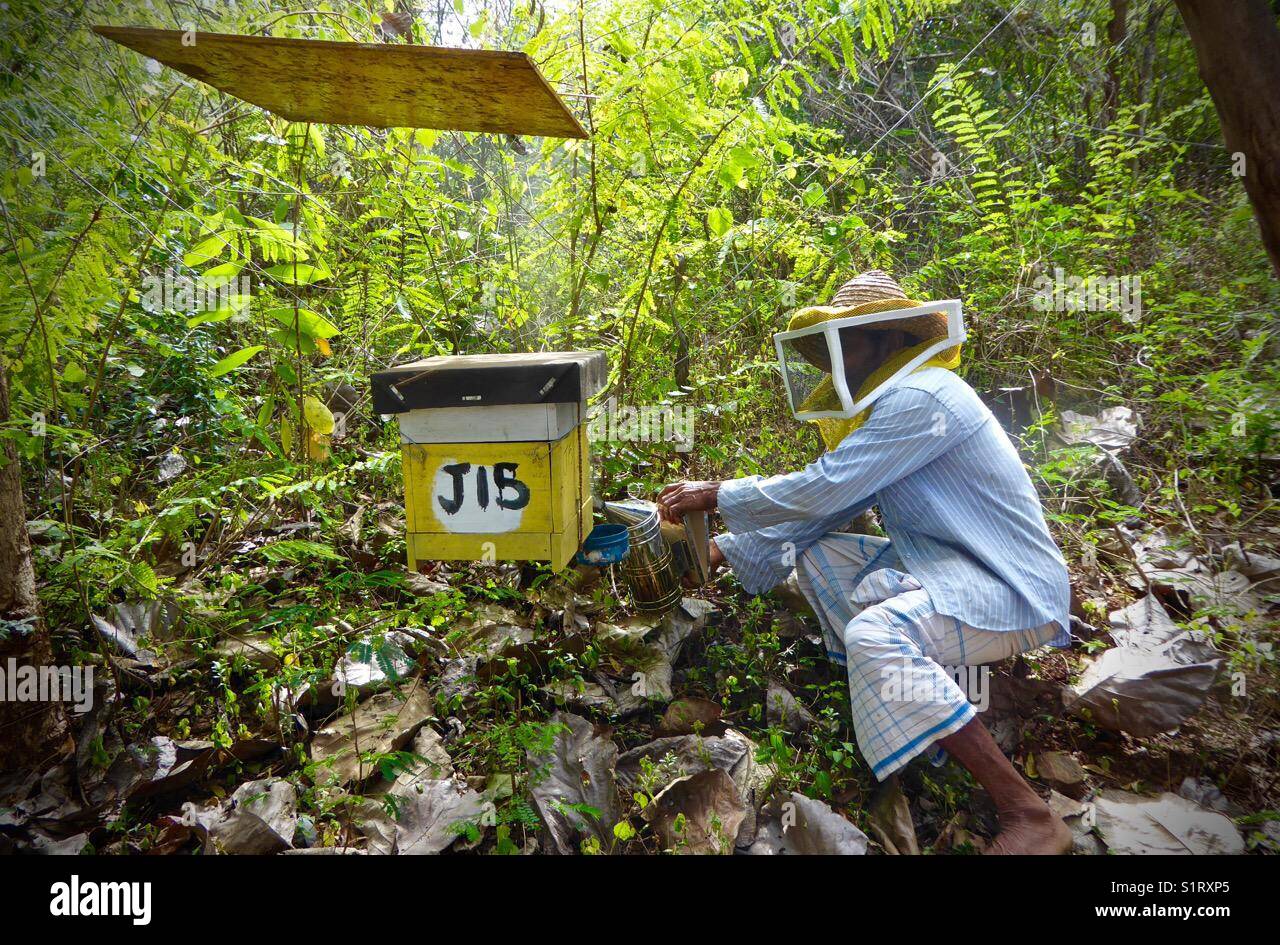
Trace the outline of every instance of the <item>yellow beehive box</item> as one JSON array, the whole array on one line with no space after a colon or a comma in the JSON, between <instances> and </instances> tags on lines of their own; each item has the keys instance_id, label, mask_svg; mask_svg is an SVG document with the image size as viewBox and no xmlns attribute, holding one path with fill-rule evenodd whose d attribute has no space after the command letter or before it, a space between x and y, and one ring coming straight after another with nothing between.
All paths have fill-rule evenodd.
<instances>
[{"instance_id":1,"label":"yellow beehive box","mask_svg":"<svg viewBox=\"0 0 1280 945\"><path fill-rule=\"evenodd\" d=\"M592 527L589 446L585 424L587 399L602 388L607 374L604 354L596 352L434 357L380 372L373 376L374 410L397 416L400 425L409 568L431 560L548 561L557 570L567 565Z\"/></svg>"}]
</instances>

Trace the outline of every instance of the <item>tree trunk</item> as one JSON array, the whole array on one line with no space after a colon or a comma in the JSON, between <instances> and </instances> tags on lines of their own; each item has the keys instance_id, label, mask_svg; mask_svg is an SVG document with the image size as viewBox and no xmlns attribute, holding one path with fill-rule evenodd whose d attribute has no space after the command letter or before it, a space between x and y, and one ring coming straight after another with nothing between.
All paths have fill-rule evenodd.
<instances>
[{"instance_id":1,"label":"tree trunk","mask_svg":"<svg viewBox=\"0 0 1280 945\"><path fill-rule=\"evenodd\" d=\"M1161 21L1167 8L1163 0L1159 0L1149 8L1146 22L1143 31L1143 43L1140 56L1134 99L1136 104L1140 105L1150 101ZM1137 118L1139 137L1145 133L1150 113L1156 110L1155 107L1139 111Z\"/></svg>"},{"instance_id":2,"label":"tree trunk","mask_svg":"<svg viewBox=\"0 0 1280 945\"><path fill-rule=\"evenodd\" d=\"M1198 59L1199 71L1219 114L1223 137L1231 157L1232 172L1238 172L1237 155L1243 155L1243 181L1258 221L1262 240L1277 275L1280 275L1280 102L1276 94L1280 86L1280 30L1266 0L1177 0L1178 8L1187 28Z\"/></svg>"},{"instance_id":3,"label":"tree trunk","mask_svg":"<svg viewBox=\"0 0 1280 945\"><path fill-rule=\"evenodd\" d=\"M1120 71L1121 59L1120 48L1127 38L1128 0L1111 0L1111 10L1112 16L1107 30L1110 49L1107 66L1100 126L1108 127L1115 119L1120 99Z\"/></svg>"},{"instance_id":4,"label":"tree trunk","mask_svg":"<svg viewBox=\"0 0 1280 945\"><path fill-rule=\"evenodd\" d=\"M40 615L17 453L12 440L4 439L0 448L0 592L0 671L6 684L0 692L0 771L38 770L68 748L66 713L61 702L10 701L10 670L47 665L51 658L50 638ZM0 357L0 425L11 418L6 364Z\"/></svg>"}]
</instances>

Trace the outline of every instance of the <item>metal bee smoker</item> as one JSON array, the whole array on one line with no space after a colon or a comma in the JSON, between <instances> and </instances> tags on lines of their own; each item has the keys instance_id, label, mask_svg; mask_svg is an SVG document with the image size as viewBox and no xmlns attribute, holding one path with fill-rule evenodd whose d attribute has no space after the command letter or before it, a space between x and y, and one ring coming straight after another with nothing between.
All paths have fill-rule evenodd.
<instances>
[{"instance_id":1,"label":"metal bee smoker","mask_svg":"<svg viewBox=\"0 0 1280 945\"><path fill-rule=\"evenodd\" d=\"M638 610L650 612L665 612L678 604L682 596L680 577L669 545L663 534L656 503L631 498L624 501L604 503L604 515L609 521L625 525L628 530L630 550L620 563L622 574Z\"/></svg>"},{"instance_id":2,"label":"metal bee smoker","mask_svg":"<svg viewBox=\"0 0 1280 945\"><path fill-rule=\"evenodd\" d=\"M708 522L705 512L695 512L685 517L683 527L661 522L656 504L644 500L631 499L604 503L604 514L609 521L627 526L631 549L621 563L622 573L638 610L663 613L682 599L681 577L690 577L700 584L709 578L708 549Z\"/></svg>"}]
</instances>

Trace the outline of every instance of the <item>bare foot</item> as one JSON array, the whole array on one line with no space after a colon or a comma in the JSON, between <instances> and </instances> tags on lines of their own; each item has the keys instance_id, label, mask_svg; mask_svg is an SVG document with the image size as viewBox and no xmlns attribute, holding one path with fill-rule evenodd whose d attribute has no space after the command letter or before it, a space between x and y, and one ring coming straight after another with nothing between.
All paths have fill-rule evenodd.
<instances>
[{"instance_id":1,"label":"bare foot","mask_svg":"<svg viewBox=\"0 0 1280 945\"><path fill-rule=\"evenodd\" d=\"M1068 827L1043 804L1032 807L1013 809L999 814L1000 831L985 852L988 855L1062 855L1070 852L1073 844L1072 835Z\"/></svg>"}]
</instances>

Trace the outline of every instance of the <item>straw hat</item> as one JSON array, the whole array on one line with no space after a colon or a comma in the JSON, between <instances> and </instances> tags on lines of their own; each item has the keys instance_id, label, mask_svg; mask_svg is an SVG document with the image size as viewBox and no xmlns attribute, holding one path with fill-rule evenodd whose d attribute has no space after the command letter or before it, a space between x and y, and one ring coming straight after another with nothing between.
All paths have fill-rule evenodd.
<instances>
[{"instance_id":1,"label":"straw hat","mask_svg":"<svg viewBox=\"0 0 1280 945\"><path fill-rule=\"evenodd\" d=\"M877 269L857 275L840 287L830 305L803 308L796 312L788 322L787 330L796 330L810 327L823 322L863 315L877 314L898 309L911 308L927 304L909 299L898 283L888 273ZM945 313L935 312L902 319L873 322L864 326L866 330L884 331L898 329L925 343L948 334L948 322Z\"/></svg>"}]
</instances>

